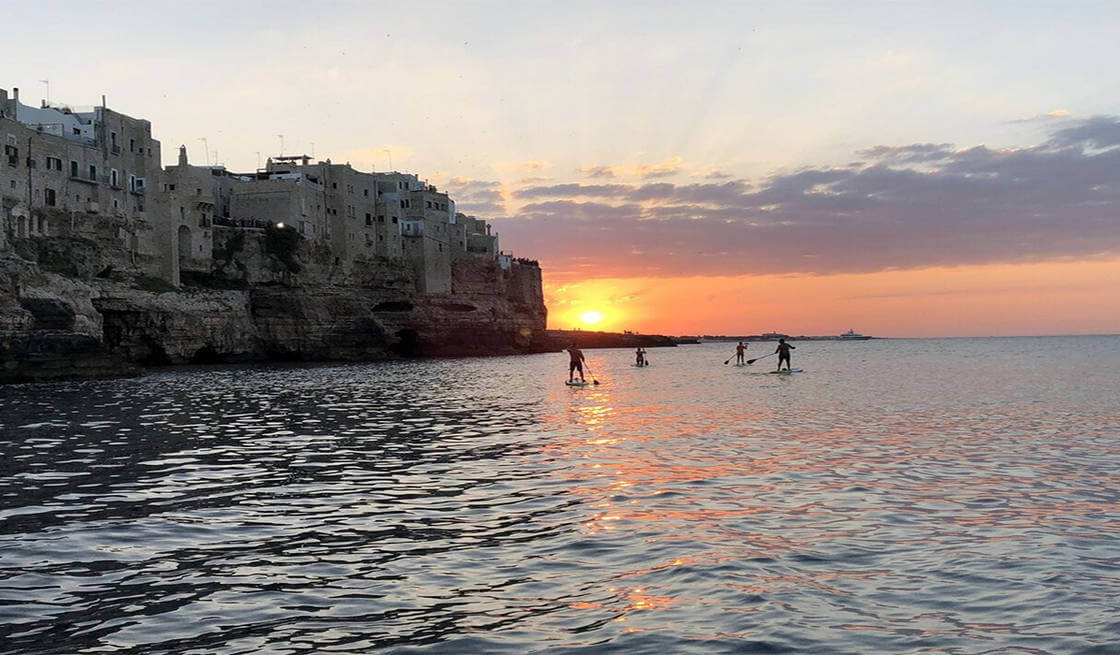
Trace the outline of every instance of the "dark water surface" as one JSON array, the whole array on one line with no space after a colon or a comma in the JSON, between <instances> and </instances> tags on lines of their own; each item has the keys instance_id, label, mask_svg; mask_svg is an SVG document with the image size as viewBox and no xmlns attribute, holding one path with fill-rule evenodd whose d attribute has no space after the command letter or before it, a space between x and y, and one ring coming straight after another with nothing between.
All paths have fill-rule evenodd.
<instances>
[{"instance_id":1,"label":"dark water surface","mask_svg":"<svg viewBox=\"0 0 1120 655\"><path fill-rule=\"evenodd\" d=\"M1120 337L802 342L793 355L801 375L767 375L768 359L744 368L721 365L734 346L713 344L650 351L651 368L634 369L626 351L588 351L599 387L565 388L565 355L320 367L200 368L157 372L143 379L0 388L0 653L158 653L207 654L411 652L826 653L1120 653Z\"/></svg>"}]
</instances>

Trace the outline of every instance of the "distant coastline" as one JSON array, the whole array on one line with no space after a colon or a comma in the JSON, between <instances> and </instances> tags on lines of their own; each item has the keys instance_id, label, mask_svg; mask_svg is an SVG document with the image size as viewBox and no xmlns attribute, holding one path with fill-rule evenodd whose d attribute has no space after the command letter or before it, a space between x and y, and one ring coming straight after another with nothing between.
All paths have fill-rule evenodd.
<instances>
[{"instance_id":1,"label":"distant coastline","mask_svg":"<svg viewBox=\"0 0 1120 655\"><path fill-rule=\"evenodd\" d=\"M888 339L890 337L882 337L861 335L855 339L841 335L796 335L774 334L764 334L762 335L750 335L736 336L718 335L684 336L677 338L683 340L693 340L693 342L735 342L739 341L752 342L773 342L779 339L786 339L800 341L860 341Z\"/></svg>"}]
</instances>

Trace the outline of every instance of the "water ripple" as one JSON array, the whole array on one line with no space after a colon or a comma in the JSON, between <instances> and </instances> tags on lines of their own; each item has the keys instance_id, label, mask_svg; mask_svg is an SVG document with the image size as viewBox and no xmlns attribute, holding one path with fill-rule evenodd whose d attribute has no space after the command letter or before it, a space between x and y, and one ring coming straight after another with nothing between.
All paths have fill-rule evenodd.
<instances>
[{"instance_id":1,"label":"water ripple","mask_svg":"<svg viewBox=\"0 0 1120 655\"><path fill-rule=\"evenodd\" d=\"M797 354L807 373L789 377L721 366L722 344L659 351L656 366L635 370L622 350L590 353L601 387L564 388L562 356L313 367L186 368L130 380L0 388L0 653L457 653L682 653L813 652L1120 653L1120 510L1120 380L1091 372L1120 366L1120 338L1075 340L965 340L803 344ZM983 375L961 374L983 360Z\"/></svg>"}]
</instances>

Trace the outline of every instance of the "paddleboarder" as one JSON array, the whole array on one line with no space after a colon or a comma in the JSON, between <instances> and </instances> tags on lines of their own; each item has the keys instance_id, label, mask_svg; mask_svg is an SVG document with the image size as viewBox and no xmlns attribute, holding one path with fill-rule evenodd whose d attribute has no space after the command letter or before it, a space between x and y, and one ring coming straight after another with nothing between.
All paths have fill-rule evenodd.
<instances>
[{"instance_id":1,"label":"paddleboarder","mask_svg":"<svg viewBox=\"0 0 1120 655\"><path fill-rule=\"evenodd\" d=\"M578 370L581 382L586 382L584 375L584 366L583 368L584 357L583 353L573 343L566 349L570 356L569 377L569 382L574 382L574 372Z\"/></svg>"},{"instance_id":2,"label":"paddleboarder","mask_svg":"<svg viewBox=\"0 0 1120 655\"><path fill-rule=\"evenodd\" d=\"M778 354L778 365L776 370L780 371L783 360L786 364L786 369L790 371L790 350L795 348L795 347L785 342L785 338L780 338L776 351L774 352Z\"/></svg>"},{"instance_id":3,"label":"paddleboarder","mask_svg":"<svg viewBox=\"0 0 1120 655\"><path fill-rule=\"evenodd\" d=\"M739 341L736 347L736 361L737 365L744 365L745 353L749 346L742 341Z\"/></svg>"},{"instance_id":4,"label":"paddleboarder","mask_svg":"<svg viewBox=\"0 0 1120 655\"><path fill-rule=\"evenodd\" d=\"M647 365L645 358L646 351L640 347L637 347L635 352L636 360L636 366L643 366Z\"/></svg>"}]
</instances>

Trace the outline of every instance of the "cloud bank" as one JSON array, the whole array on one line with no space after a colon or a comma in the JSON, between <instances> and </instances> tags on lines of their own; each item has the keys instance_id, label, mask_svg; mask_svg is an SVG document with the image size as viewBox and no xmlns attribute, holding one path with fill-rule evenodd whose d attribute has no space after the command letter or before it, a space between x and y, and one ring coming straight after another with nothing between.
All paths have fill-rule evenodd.
<instances>
[{"instance_id":1,"label":"cloud bank","mask_svg":"<svg viewBox=\"0 0 1120 655\"><path fill-rule=\"evenodd\" d=\"M1078 121L1064 120L1039 146L1005 149L926 143L871 148L857 153L860 160L843 167L805 169L771 175L756 186L742 179L695 184L651 181L617 182L608 175L592 175L604 183L535 184L512 191L511 201L522 205L511 217L494 220L504 243L544 260L552 277L592 272L597 276L659 276L797 273L830 274L954 265L1070 259L1120 255L1120 118L1101 116Z\"/></svg>"}]
</instances>

